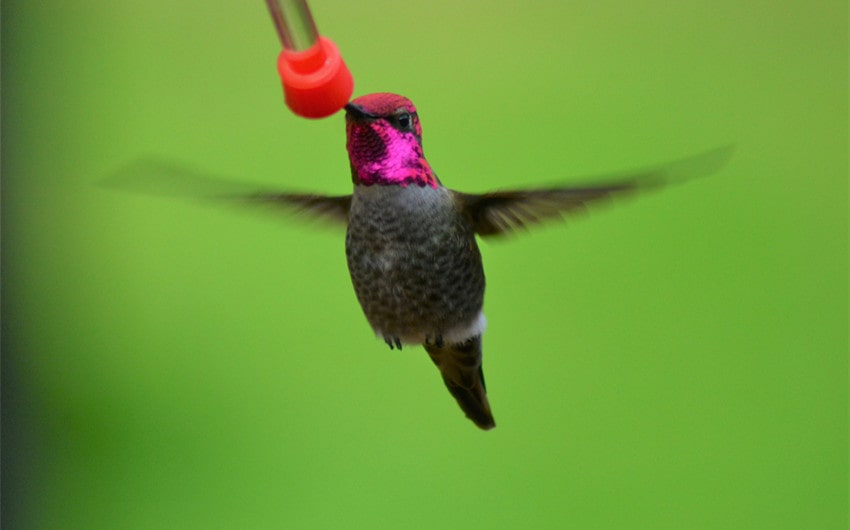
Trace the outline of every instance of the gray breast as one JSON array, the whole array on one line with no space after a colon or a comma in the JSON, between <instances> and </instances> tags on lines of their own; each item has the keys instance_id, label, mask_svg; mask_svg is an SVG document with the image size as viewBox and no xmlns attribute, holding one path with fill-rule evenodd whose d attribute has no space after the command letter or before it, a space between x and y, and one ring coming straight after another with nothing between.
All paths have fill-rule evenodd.
<instances>
[{"instance_id":1,"label":"gray breast","mask_svg":"<svg viewBox=\"0 0 850 530\"><path fill-rule=\"evenodd\" d=\"M346 251L349 269L356 294L366 316L376 333L384 337L400 338L403 342L415 344L441 336L458 335L460 329L474 328L484 321L481 315L485 283L480 254L470 224L456 209L450 191L442 187L358 186L353 196L346 242Z\"/></svg>"}]
</instances>

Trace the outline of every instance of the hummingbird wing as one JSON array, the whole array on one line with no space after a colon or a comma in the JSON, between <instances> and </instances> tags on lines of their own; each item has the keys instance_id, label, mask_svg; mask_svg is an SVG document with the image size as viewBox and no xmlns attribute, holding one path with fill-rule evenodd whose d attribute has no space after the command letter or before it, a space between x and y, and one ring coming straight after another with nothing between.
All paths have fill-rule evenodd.
<instances>
[{"instance_id":1,"label":"hummingbird wing","mask_svg":"<svg viewBox=\"0 0 850 530\"><path fill-rule=\"evenodd\" d=\"M503 235L521 228L526 228L532 224L537 224L549 219L561 218L565 214L584 210L586 203L608 197L614 193L622 193L636 188L634 184L628 182L605 186L582 188L551 188L545 189L501 191L477 195L465 194L458 194L463 205L462 209L470 217L475 232L483 237Z\"/></svg>"},{"instance_id":2,"label":"hummingbird wing","mask_svg":"<svg viewBox=\"0 0 850 530\"><path fill-rule=\"evenodd\" d=\"M292 192L269 191L268 186L208 174L176 161L155 157L145 157L132 162L99 182L103 187L140 194L202 201L221 205L248 206L266 205L286 207L295 212L302 212L343 224L347 224L351 195L333 196Z\"/></svg>"},{"instance_id":3,"label":"hummingbird wing","mask_svg":"<svg viewBox=\"0 0 850 530\"><path fill-rule=\"evenodd\" d=\"M244 198L250 202L267 203L288 207L300 213L304 213L344 224L348 223L348 217L352 195L334 196L329 196L313 194L291 193L257 193Z\"/></svg>"},{"instance_id":4,"label":"hummingbird wing","mask_svg":"<svg viewBox=\"0 0 850 530\"><path fill-rule=\"evenodd\" d=\"M725 164L731 156L733 146L726 146L650 169L596 179L599 183L585 186L555 187L527 190L508 190L482 194L468 194L455 192L455 198L470 220L476 233L483 237L503 235L547 220L560 218L564 215L583 211L587 204L601 201L616 196L655 189L713 173Z\"/></svg>"}]
</instances>

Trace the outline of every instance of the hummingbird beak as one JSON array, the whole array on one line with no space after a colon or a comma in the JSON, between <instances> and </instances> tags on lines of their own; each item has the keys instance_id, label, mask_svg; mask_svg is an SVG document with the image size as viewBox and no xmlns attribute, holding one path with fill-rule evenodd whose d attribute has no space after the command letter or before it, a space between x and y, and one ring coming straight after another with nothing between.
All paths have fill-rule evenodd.
<instances>
[{"instance_id":1,"label":"hummingbird beak","mask_svg":"<svg viewBox=\"0 0 850 530\"><path fill-rule=\"evenodd\" d=\"M357 104L352 103L348 103L344 107L346 111L347 115L354 119L358 119L362 120L367 119L375 119L379 117L368 112L361 106Z\"/></svg>"}]
</instances>

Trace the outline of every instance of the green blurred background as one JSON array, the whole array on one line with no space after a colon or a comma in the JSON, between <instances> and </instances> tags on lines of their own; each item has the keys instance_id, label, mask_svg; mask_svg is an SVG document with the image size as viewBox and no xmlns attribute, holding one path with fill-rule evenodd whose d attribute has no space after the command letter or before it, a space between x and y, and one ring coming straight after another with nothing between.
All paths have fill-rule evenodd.
<instances>
[{"instance_id":1,"label":"green blurred background","mask_svg":"<svg viewBox=\"0 0 850 530\"><path fill-rule=\"evenodd\" d=\"M445 184L466 191L550 183L658 163L735 141L737 155L715 175L500 243L482 243L488 279L485 367L498 429L482 433L463 417L421 349L391 351L373 337L349 285L341 232L285 218L244 215L184 201L109 191L96 184L121 166L147 154L180 161L199 171L284 188L343 193L351 189L341 116L313 122L295 118L284 105L274 64L279 45L263 2L2 2L3 235L3 517L10 528L748 528L839 529L847 525L848 374L847 5L844 1L553 2L312 2L319 29L338 43L356 79L356 94L392 90L415 100L424 124L426 154Z\"/></svg>"}]
</instances>

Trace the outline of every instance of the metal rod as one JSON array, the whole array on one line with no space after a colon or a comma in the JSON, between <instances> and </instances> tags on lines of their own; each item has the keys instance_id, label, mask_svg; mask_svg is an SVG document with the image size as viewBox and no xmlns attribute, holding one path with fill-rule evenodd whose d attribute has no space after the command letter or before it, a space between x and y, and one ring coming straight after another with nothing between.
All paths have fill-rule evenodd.
<instances>
[{"instance_id":1,"label":"metal rod","mask_svg":"<svg viewBox=\"0 0 850 530\"><path fill-rule=\"evenodd\" d=\"M306 0L265 0L283 48L292 51L305 51L314 45L318 39L318 31Z\"/></svg>"}]
</instances>

